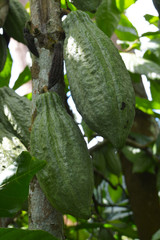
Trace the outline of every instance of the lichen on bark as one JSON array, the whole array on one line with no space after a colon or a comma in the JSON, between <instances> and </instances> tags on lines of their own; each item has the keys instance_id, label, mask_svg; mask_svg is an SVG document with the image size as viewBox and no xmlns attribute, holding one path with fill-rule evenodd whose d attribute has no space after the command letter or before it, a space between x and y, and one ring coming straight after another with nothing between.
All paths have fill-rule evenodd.
<instances>
[{"instance_id":1,"label":"lichen on bark","mask_svg":"<svg viewBox=\"0 0 160 240\"><path fill-rule=\"evenodd\" d=\"M33 89L32 94L32 113L36 112L35 111L36 105L36 98L41 92L43 88L48 85L48 79L53 56L54 47L54 43L63 40L61 38L63 30L62 30L60 13L61 13L60 5L60 1L54 0L30 0L31 14L31 21L32 33L38 32L37 37L35 33L35 41L39 54L39 58L33 57L32 70ZM59 239L64 239L63 232L63 219L62 214L56 211L50 204L46 198L39 185L37 178L35 177L32 181L30 185L29 196L29 229L41 229L46 231L50 233ZM63 84L58 83L57 89L61 89L62 98L64 94Z\"/></svg>"}]
</instances>

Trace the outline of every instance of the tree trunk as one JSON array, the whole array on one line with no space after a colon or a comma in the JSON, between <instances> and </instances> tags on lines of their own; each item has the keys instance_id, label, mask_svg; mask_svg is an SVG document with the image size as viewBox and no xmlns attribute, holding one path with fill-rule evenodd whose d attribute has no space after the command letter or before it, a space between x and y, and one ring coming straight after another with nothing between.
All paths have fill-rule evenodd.
<instances>
[{"instance_id":1,"label":"tree trunk","mask_svg":"<svg viewBox=\"0 0 160 240\"><path fill-rule=\"evenodd\" d=\"M40 229L48 232L59 239L64 239L63 236L63 220L62 215L55 210L50 204L46 198L39 185L38 181L36 177L35 176L30 185L29 202L29 229Z\"/></svg>"},{"instance_id":2,"label":"tree trunk","mask_svg":"<svg viewBox=\"0 0 160 240\"><path fill-rule=\"evenodd\" d=\"M61 14L60 5L60 0L30 0L31 10L31 18L30 27L33 34L37 34L35 40L39 54L39 58L33 57L32 69L31 69L33 85L32 103L33 107L32 109L33 117L34 118L35 105L37 96L41 93L43 88L48 85L48 78L51 66L53 55L54 48L54 44L62 40L63 30L62 30L60 14ZM64 239L63 232L63 219L62 215L54 209L50 204L46 198L39 185L37 178L35 177L32 181L30 185L29 198L29 229L39 229L47 231L59 239ZM61 94L63 98L64 95L63 83L59 83L57 86L57 89L61 89Z\"/></svg>"},{"instance_id":3,"label":"tree trunk","mask_svg":"<svg viewBox=\"0 0 160 240\"><path fill-rule=\"evenodd\" d=\"M124 156L121 156L123 169L123 173L124 173L130 201L134 216L134 219L138 229L139 236L141 240L151 240L152 236L160 227L160 212L159 201L156 186L156 176L153 174L145 172L143 173L132 173L132 163L127 160Z\"/></svg>"},{"instance_id":4,"label":"tree trunk","mask_svg":"<svg viewBox=\"0 0 160 240\"><path fill-rule=\"evenodd\" d=\"M132 173L132 163L121 153L122 166L123 170L123 174L124 174L130 201L133 212L135 222L138 230L139 236L141 240L151 240L152 236L160 227L160 206L158 196L158 192L156 186L156 175L147 172L141 173ZM147 136L155 140L157 137L158 132L157 129L157 125L153 117L140 111L136 109L136 114L134 123L132 128L132 132L133 132ZM137 95L144 98L147 98L146 94L141 82L135 85L134 88Z\"/></svg>"}]
</instances>

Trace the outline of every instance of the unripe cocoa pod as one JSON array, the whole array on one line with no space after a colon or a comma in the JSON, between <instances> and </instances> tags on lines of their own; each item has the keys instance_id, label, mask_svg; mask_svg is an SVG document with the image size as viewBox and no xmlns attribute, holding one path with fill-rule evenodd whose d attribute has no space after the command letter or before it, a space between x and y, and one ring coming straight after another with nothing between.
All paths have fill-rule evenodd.
<instances>
[{"instance_id":1,"label":"unripe cocoa pod","mask_svg":"<svg viewBox=\"0 0 160 240\"><path fill-rule=\"evenodd\" d=\"M71 12L63 22L63 27L65 31L66 37L64 44L64 56L69 83L74 101L78 110L89 127L100 135L108 139L117 149L123 146L131 128L133 122L135 111L135 99L134 92L129 74L118 51L109 38L94 24L86 13L79 10L77 11Z\"/></svg>"},{"instance_id":2,"label":"unripe cocoa pod","mask_svg":"<svg viewBox=\"0 0 160 240\"><path fill-rule=\"evenodd\" d=\"M95 12L97 8L100 4L102 0L72 0L71 2L79 9L85 11Z\"/></svg>"},{"instance_id":3,"label":"unripe cocoa pod","mask_svg":"<svg viewBox=\"0 0 160 240\"><path fill-rule=\"evenodd\" d=\"M82 218L87 219L90 215L90 211L93 188L93 169L91 159L89 155L87 147L79 128L67 112L62 104L59 96L55 93L47 92L39 96L37 102L37 115L32 127L31 136L31 153L38 159L43 159L47 161L46 166L38 172L37 176L41 187L53 207L64 214L70 214L78 218Z\"/></svg>"}]
</instances>

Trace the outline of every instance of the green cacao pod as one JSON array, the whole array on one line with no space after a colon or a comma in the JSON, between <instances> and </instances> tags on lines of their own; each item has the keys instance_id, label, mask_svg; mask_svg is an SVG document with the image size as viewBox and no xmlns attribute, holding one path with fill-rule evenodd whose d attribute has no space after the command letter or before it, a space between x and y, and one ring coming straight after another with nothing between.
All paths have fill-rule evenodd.
<instances>
[{"instance_id":1,"label":"green cacao pod","mask_svg":"<svg viewBox=\"0 0 160 240\"><path fill-rule=\"evenodd\" d=\"M100 4L102 0L72 0L71 2L79 9L85 11L95 12L97 8Z\"/></svg>"},{"instance_id":2,"label":"green cacao pod","mask_svg":"<svg viewBox=\"0 0 160 240\"><path fill-rule=\"evenodd\" d=\"M85 12L79 10L77 11L71 12L63 22L63 26L66 34L66 38L64 44L64 56L67 72L67 73L72 95L78 110L90 128L105 138L106 138L117 148L122 147L129 132L133 122L135 111L135 99L134 92L129 74L118 51L109 38L93 23Z\"/></svg>"},{"instance_id":3,"label":"green cacao pod","mask_svg":"<svg viewBox=\"0 0 160 240\"><path fill-rule=\"evenodd\" d=\"M118 176L119 177L122 171L121 163L119 157L118 153L117 153L115 148L109 143L106 144L97 150L93 151L92 155L93 159L93 163L96 168L97 169L105 176L107 177L107 173L108 171Z\"/></svg>"},{"instance_id":4,"label":"green cacao pod","mask_svg":"<svg viewBox=\"0 0 160 240\"><path fill-rule=\"evenodd\" d=\"M120 176L120 175L122 171L122 169L120 159L118 153L117 153L115 148L110 144L107 144L106 146L102 148L102 150L105 160L106 165L106 169L107 169L112 173L118 176Z\"/></svg>"},{"instance_id":5,"label":"green cacao pod","mask_svg":"<svg viewBox=\"0 0 160 240\"><path fill-rule=\"evenodd\" d=\"M0 123L2 123L4 128L5 129L11 134L12 134L18 138L23 144L27 149L29 147L30 139L30 133L29 129L31 125L31 101L24 97L22 97L17 94L16 94L14 90L7 87L1 87L0 90ZM0 143L3 139L3 137L0 132Z\"/></svg>"},{"instance_id":6,"label":"green cacao pod","mask_svg":"<svg viewBox=\"0 0 160 240\"><path fill-rule=\"evenodd\" d=\"M48 92L40 95L37 101L37 112L38 114L35 119L31 133L31 151L32 155L39 159L43 159L47 160L47 164L37 175L40 185L45 194L52 205L63 214L70 214L79 218L88 218L90 215L90 209L93 190L93 169L91 159L89 155L87 147L82 135L78 127L62 105L60 97L55 93L50 93Z\"/></svg>"},{"instance_id":7,"label":"green cacao pod","mask_svg":"<svg viewBox=\"0 0 160 240\"><path fill-rule=\"evenodd\" d=\"M17 0L10 0L9 3L9 11L5 22L3 26L8 35L16 40L25 44L25 42L23 34L23 30L25 26L25 24L28 20L29 19L29 15L21 3Z\"/></svg>"}]
</instances>

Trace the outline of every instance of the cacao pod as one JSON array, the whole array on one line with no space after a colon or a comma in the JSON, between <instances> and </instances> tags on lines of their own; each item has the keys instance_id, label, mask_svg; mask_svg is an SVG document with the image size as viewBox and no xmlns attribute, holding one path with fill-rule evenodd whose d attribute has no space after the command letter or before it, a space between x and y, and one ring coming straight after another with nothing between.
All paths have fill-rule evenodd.
<instances>
[{"instance_id":1,"label":"cacao pod","mask_svg":"<svg viewBox=\"0 0 160 240\"><path fill-rule=\"evenodd\" d=\"M39 96L37 102L37 115L32 127L31 136L31 151L32 155L39 159L47 160L46 166L38 172L37 176L41 187L52 205L63 214L70 214L78 218L88 218L90 215L90 210L93 188L93 169L91 159L89 155L87 147L82 135L78 127L62 105L60 97L55 93L47 92Z\"/></svg>"},{"instance_id":2,"label":"cacao pod","mask_svg":"<svg viewBox=\"0 0 160 240\"><path fill-rule=\"evenodd\" d=\"M95 12L97 8L100 4L102 0L72 0L71 2L79 9L85 11Z\"/></svg>"},{"instance_id":3,"label":"cacao pod","mask_svg":"<svg viewBox=\"0 0 160 240\"><path fill-rule=\"evenodd\" d=\"M77 11L71 12L63 22L63 27L66 34L64 45L64 56L68 79L72 95L78 110L90 128L105 138L106 138L117 148L122 147L129 132L133 122L135 111L135 99L134 92L129 74L118 51L109 38L93 23L85 12L79 10Z\"/></svg>"},{"instance_id":4,"label":"cacao pod","mask_svg":"<svg viewBox=\"0 0 160 240\"><path fill-rule=\"evenodd\" d=\"M120 159L118 153L117 153L115 148L110 144L107 144L106 146L102 148L102 152L103 152L106 164L106 169L107 169L112 173L118 176L119 177L122 171L122 169Z\"/></svg>"},{"instance_id":5,"label":"cacao pod","mask_svg":"<svg viewBox=\"0 0 160 240\"><path fill-rule=\"evenodd\" d=\"M107 173L108 173L106 169L106 164L105 160L104 155L101 150L101 148L99 151L99 149L95 151L92 152L94 153L91 153L93 161L94 171L94 184L96 188L97 188L100 183L104 180L102 176L101 175L97 173L97 169L98 171L98 172L102 173L106 178L108 177Z\"/></svg>"},{"instance_id":6,"label":"cacao pod","mask_svg":"<svg viewBox=\"0 0 160 240\"><path fill-rule=\"evenodd\" d=\"M5 129L11 134L17 137L23 144L27 149L29 147L30 139L30 134L29 129L31 125L31 101L24 97L19 96L14 90L7 87L1 87L0 90L0 123L2 123L4 128ZM3 139L3 137L0 133L0 143Z\"/></svg>"},{"instance_id":7,"label":"cacao pod","mask_svg":"<svg viewBox=\"0 0 160 240\"><path fill-rule=\"evenodd\" d=\"M28 13L27 12L21 3L17 0L12 0L10 1L9 2L9 11L5 22L3 26L8 35L16 40L25 44L25 42L23 34L23 30L25 26L25 23L28 21L29 17Z\"/></svg>"},{"instance_id":8,"label":"cacao pod","mask_svg":"<svg viewBox=\"0 0 160 240\"><path fill-rule=\"evenodd\" d=\"M119 157L118 153L117 153L115 148L109 143L107 144L106 144L97 150L93 151L93 154L92 152L94 166L102 173L103 173L103 175L107 177L106 175L108 171L112 173L113 174L117 175L119 177L122 171L121 163Z\"/></svg>"}]
</instances>

